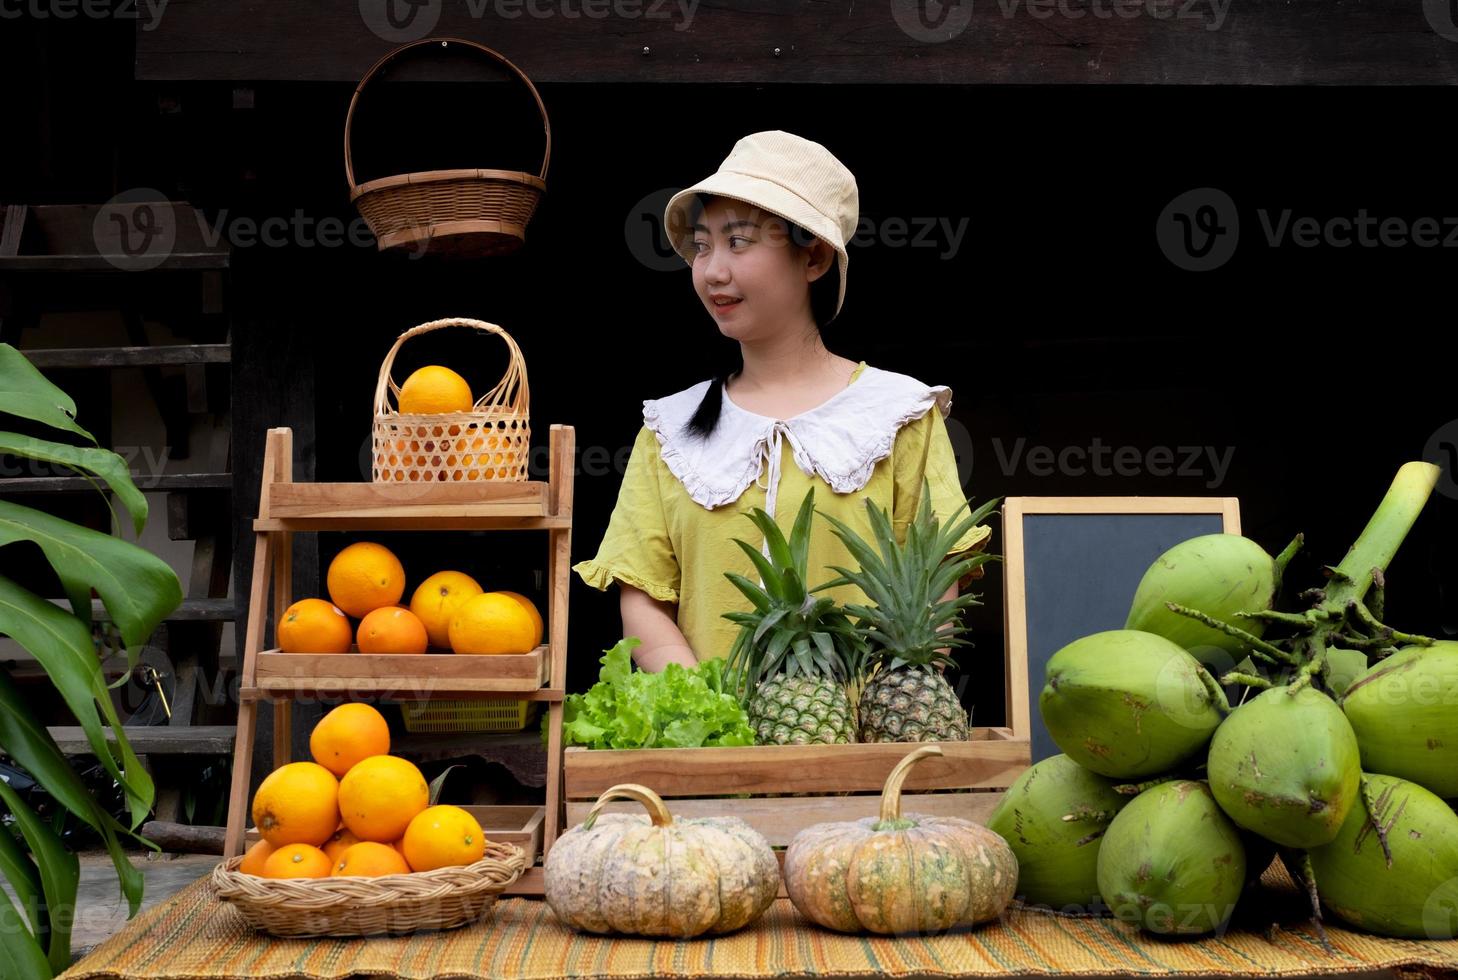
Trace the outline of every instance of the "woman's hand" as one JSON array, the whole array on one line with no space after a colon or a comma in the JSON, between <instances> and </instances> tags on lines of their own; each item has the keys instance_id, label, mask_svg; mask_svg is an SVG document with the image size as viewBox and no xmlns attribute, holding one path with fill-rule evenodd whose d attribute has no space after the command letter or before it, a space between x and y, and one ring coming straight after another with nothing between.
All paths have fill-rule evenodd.
<instances>
[{"instance_id":1,"label":"woman's hand","mask_svg":"<svg viewBox=\"0 0 1458 980\"><path fill-rule=\"evenodd\" d=\"M620 582L620 607L624 636L637 636L641 642L633 651L633 658L638 667L647 672L660 672L670 663L678 663L687 668L697 667L697 658L677 624L677 607L675 603L655 599L637 588Z\"/></svg>"}]
</instances>

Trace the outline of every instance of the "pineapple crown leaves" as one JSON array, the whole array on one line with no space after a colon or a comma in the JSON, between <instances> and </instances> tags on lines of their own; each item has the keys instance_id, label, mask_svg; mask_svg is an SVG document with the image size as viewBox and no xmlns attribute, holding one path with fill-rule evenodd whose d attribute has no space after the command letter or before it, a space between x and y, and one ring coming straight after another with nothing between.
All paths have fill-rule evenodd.
<instances>
[{"instance_id":1,"label":"pineapple crown leaves","mask_svg":"<svg viewBox=\"0 0 1458 980\"><path fill-rule=\"evenodd\" d=\"M815 595L806 588L809 538L814 509L812 486L801 503L788 541L772 517L758 507L746 515L763 534L769 557L743 540L734 539L759 572L761 584L731 571L724 574L750 601L754 610L723 613L723 617L741 626L728 658L728 670L734 690L744 698L765 677L775 674L821 676L843 680L857 662L863 644L848 615L829 597Z\"/></svg>"},{"instance_id":2,"label":"pineapple crown leaves","mask_svg":"<svg viewBox=\"0 0 1458 980\"><path fill-rule=\"evenodd\" d=\"M947 553L966 532L982 523L1000 502L1000 498L991 499L959 521L954 518L970 505L965 502L944 525L933 515L929 484L925 479L917 516L908 526L904 542L898 545L888 513L867 499L866 510L877 548L873 547L848 525L822 512L860 567L854 571L831 565L840 577L817 588L822 589L848 584L856 585L875 605L847 604L846 611L857 618L857 631L889 661L889 669L948 662L950 658L937 650L969 645L961 639L960 610L980 603L977 595L966 594L947 601L939 598L966 573L997 557L980 552L954 561Z\"/></svg>"}]
</instances>

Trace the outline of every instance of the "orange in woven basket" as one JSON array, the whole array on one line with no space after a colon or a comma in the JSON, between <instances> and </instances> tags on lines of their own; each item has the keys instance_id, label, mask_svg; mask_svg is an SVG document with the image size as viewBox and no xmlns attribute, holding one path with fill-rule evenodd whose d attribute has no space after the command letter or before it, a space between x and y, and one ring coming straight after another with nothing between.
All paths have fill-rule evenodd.
<instances>
[{"instance_id":1,"label":"orange in woven basket","mask_svg":"<svg viewBox=\"0 0 1458 980\"><path fill-rule=\"evenodd\" d=\"M211 881L218 898L233 905L252 927L278 937L369 936L454 928L481 920L502 892L519 878L526 868L525 851L511 843L491 842L480 860L469 866L374 878L337 876L310 880L276 880L245 875L238 870L243 858L235 857L215 866Z\"/></svg>"},{"instance_id":2,"label":"orange in woven basket","mask_svg":"<svg viewBox=\"0 0 1458 980\"><path fill-rule=\"evenodd\" d=\"M375 395L372 440L372 481L379 483L407 483L427 486L443 482L466 483L477 481L526 481L530 451L529 401L530 397L525 361L517 344L500 326L473 319L451 318L424 323L402 333L381 363ZM509 361L502 378L466 411L409 413L391 404L391 393L399 406L402 389L390 375L396 356L406 340L447 327L463 327L500 336L508 347Z\"/></svg>"}]
</instances>

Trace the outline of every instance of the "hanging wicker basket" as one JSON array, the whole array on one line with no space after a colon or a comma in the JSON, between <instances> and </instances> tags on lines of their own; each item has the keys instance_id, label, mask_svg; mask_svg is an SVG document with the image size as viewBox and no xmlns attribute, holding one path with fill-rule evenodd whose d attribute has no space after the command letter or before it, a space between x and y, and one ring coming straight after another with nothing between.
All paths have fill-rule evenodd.
<instances>
[{"instance_id":1,"label":"hanging wicker basket","mask_svg":"<svg viewBox=\"0 0 1458 980\"><path fill-rule=\"evenodd\" d=\"M337 937L386 935L455 928L484 918L502 892L519 878L526 868L525 852L512 843L489 842L481 859L471 865L376 877L333 877L317 879L269 879L239 872L243 857L235 857L215 866L210 882L221 900L235 907L252 927L278 937Z\"/></svg>"},{"instance_id":2,"label":"hanging wicker basket","mask_svg":"<svg viewBox=\"0 0 1458 980\"><path fill-rule=\"evenodd\" d=\"M524 244L526 229L544 193L551 149L551 127L542 99L527 75L501 54L476 42L458 38L430 38L403 45L380 59L362 78L351 99L345 124L344 153L350 197L372 230L380 250L403 247L462 257L482 257L509 254ZM542 116L546 142L539 174L493 169L457 169L415 172L356 183L352 154L352 131L355 112L365 87L383 67L407 51L424 46L445 49L454 44L480 51L510 70L529 90Z\"/></svg>"},{"instance_id":3,"label":"hanging wicker basket","mask_svg":"<svg viewBox=\"0 0 1458 980\"><path fill-rule=\"evenodd\" d=\"M529 388L524 357L514 339L498 325L467 318L449 318L422 324L402 333L382 362L375 391L372 442L372 481L378 483L419 483L527 480L530 449ZM391 375L396 355L407 340L436 330L461 326L501 336L508 346L510 358L504 376L465 413L403 414L391 402L391 393L397 406L400 389Z\"/></svg>"}]
</instances>

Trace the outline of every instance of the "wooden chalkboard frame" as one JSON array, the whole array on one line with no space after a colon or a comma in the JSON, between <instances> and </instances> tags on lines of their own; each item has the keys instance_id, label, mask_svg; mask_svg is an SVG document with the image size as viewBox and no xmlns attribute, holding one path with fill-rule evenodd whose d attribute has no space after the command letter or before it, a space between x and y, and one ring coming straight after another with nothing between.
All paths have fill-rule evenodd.
<instances>
[{"instance_id":1,"label":"wooden chalkboard frame","mask_svg":"<svg viewBox=\"0 0 1458 980\"><path fill-rule=\"evenodd\" d=\"M1004 541L1004 638L1008 668L1005 687L1006 723L1017 737L1032 738L1025 556L1024 551L1023 518L1028 515L1069 515L1216 514L1222 516L1224 533L1240 534L1239 500L1235 497L1152 497L1130 496L1078 497L1027 496L1005 498L1001 510Z\"/></svg>"}]
</instances>

